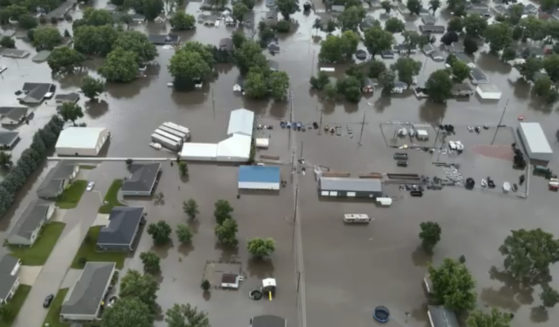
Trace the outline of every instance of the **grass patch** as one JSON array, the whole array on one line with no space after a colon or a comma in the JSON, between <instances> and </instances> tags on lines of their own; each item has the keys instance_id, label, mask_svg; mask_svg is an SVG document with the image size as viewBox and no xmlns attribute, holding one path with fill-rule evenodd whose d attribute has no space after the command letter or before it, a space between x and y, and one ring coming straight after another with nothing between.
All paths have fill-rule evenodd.
<instances>
[{"instance_id":1,"label":"grass patch","mask_svg":"<svg viewBox=\"0 0 559 327\"><path fill-rule=\"evenodd\" d=\"M99 209L98 213L109 214L114 206L121 206L124 204L122 204L118 201L117 196L118 192L122 185L123 181L121 179L117 179L112 182L112 183L107 192L104 198L104 203Z\"/></svg>"},{"instance_id":2,"label":"grass patch","mask_svg":"<svg viewBox=\"0 0 559 327\"><path fill-rule=\"evenodd\" d=\"M78 204L87 186L88 181L82 180L76 180L67 188L64 191L59 197L56 202L57 206L63 209L70 209L75 208Z\"/></svg>"},{"instance_id":3,"label":"grass patch","mask_svg":"<svg viewBox=\"0 0 559 327\"><path fill-rule=\"evenodd\" d=\"M55 245L65 226L65 224L61 222L50 222L43 227L35 243L30 247L25 247L9 246L13 255L21 259L23 265L37 266L42 265L45 263Z\"/></svg>"},{"instance_id":4,"label":"grass patch","mask_svg":"<svg viewBox=\"0 0 559 327\"><path fill-rule=\"evenodd\" d=\"M94 165L79 165L79 168L85 170L91 170L96 168L98 166Z\"/></svg>"},{"instance_id":5,"label":"grass patch","mask_svg":"<svg viewBox=\"0 0 559 327\"><path fill-rule=\"evenodd\" d=\"M31 289L31 286L27 285L20 284L17 290L12 298L4 307L4 314L0 318L0 327L7 327L11 326L14 320L17 316L27 296Z\"/></svg>"},{"instance_id":6,"label":"grass patch","mask_svg":"<svg viewBox=\"0 0 559 327\"><path fill-rule=\"evenodd\" d=\"M96 244L100 230L102 226L94 226L89 229L87 234L77 253L74 258L72 263L71 268L78 269L82 269L87 261L108 261L115 262L118 269L122 269L126 253L124 252L96 252Z\"/></svg>"},{"instance_id":7,"label":"grass patch","mask_svg":"<svg viewBox=\"0 0 559 327\"><path fill-rule=\"evenodd\" d=\"M66 327L70 325L60 321L60 316L61 306L64 299L69 288L65 288L59 290L52 302L46 317L44 321L42 326L57 327Z\"/></svg>"}]
</instances>

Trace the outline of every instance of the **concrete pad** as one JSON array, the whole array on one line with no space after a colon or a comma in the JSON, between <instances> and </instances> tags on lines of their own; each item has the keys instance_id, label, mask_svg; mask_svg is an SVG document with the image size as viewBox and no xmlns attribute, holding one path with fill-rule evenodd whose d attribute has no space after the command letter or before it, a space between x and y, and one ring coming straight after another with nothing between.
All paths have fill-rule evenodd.
<instances>
[{"instance_id":1,"label":"concrete pad","mask_svg":"<svg viewBox=\"0 0 559 327\"><path fill-rule=\"evenodd\" d=\"M61 222L65 222L66 212L67 214L67 209L61 209L57 207L53 216L51 219L51 221Z\"/></svg>"},{"instance_id":2,"label":"concrete pad","mask_svg":"<svg viewBox=\"0 0 559 327\"><path fill-rule=\"evenodd\" d=\"M109 214L97 214L97 216L95 220L92 225L93 226L104 226L108 225L109 221Z\"/></svg>"},{"instance_id":3,"label":"concrete pad","mask_svg":"<svg viewBox=\"0 0 559 327\"><path fill-rule=\"evenodd\" d=\"M83 270L79 269L69 269L66 274L61 284L60 288L69 288L73 286L75 284Z\"/></svg>"},{"instance_id":4,"label":"concrete pad","mask_svg":"<svg viewBox=\"0 0 559 327\"><path fill-rule=\"evenodd\" d=\"M23 265L20 267L19 274L20 282L21 284L30 285L32 286L37 278L39 274L42 269L42 266L29 266Z\"/></svg>"}]
</instances>

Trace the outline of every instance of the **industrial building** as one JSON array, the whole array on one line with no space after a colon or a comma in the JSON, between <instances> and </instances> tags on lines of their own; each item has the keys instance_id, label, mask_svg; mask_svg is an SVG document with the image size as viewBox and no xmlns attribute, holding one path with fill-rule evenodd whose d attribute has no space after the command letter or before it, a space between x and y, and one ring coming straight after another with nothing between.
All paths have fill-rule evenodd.
<instances>
[{"instance_id":1,"label":"industrial building","mask_svg":"<svg viewBox=\"0 0 559 327\"><path fill-rule=\"evenodd\" d=\"M61 156L97 156L110 136L110 132L107 128L95 127L69 127L61 131L55 147L57 154Z\"/></svg>"},{"instance_id":2,"label":"industrial building","mask_svg":"<svg viewBox=\"0 0 559 327\"><path fill-rule=\"evenodd\" d=\"M382 184L380 179L364 178L352 178L330 177L320 177L319 188L320 196L327 197L336 197L359 198L373 198L382 196Z\"/></svg>"},{"instance_id":3,"label":"industrial building","mask_svg":"<svg viewBox=\"0 0 559 327\"><path fill-rule=\"evenodd\" d=\"M552 149L539 123L535 122L521 122L519 126L517 131L520 139L524 147L526 152L529 159L539 161L548 162L552 159L553 153Z\"/></svg>"},{"instance_id":4,"label":"industrial building","mask_svg":"<svg viewBox=\"0 0 559 327\"><path fill-rule=\"evenodd\" d=\"M276 166L253 166L241 165L238 170L238 188L241 189L264 190L279 190L281 182L280 175L280 167Z\"/></svg>"}]
</instances>

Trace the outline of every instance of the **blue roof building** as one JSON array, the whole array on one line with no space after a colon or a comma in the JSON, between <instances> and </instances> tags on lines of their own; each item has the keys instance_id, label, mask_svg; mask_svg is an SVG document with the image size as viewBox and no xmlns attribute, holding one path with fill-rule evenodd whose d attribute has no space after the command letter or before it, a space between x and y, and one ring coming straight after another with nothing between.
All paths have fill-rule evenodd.
<instances>
[{"instance_id":1,"label":"blue roof building","mask_svg":"<svg viewBox=\"0 0 559 327\"><path fill-rule=\"evenodd\" d=\"M238 182L238 189L243 189L275 190L279 190L280 186L280 167L276 166L253 166L243 165L239 167Z\"/></svg>"}]
</instances>

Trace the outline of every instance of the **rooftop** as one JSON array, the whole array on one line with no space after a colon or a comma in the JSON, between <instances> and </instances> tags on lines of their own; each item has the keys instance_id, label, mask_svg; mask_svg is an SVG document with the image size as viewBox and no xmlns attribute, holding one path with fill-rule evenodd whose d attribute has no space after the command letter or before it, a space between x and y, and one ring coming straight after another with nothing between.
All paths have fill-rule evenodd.
<instances>
[{"instance_id":1,"label":"rooftop","mask_svg":"<svg viewBox=\"0 0 559 327\"><path fill-rule=\"evenodd\" d=\"M76 103L79 99L79 94L77 93L71 92L73 93L63 94L59 94L55 96L55 101L58 103L63 103L67 102Z\"/></svg>"},{"instance_id":2,"label":"rooftop","mask_svg":"<svg viewBox=\"0 0 559 327\"><path fill-rule=\"evenodd\" d=\"M20 121L27 116L28 111L27 107L0 107L0 118L4 119L5 118L16 121Z\"/></svg>"},{"instance_id":3,"label":"rooftop","mask_svg":"<svg viewBox=\"0 0 559 327\"><path fill-rule=\"evenodd\" d=\"M239 167L238 178L238 182L259 182L280 183L280 167L276 166L256 166L242 165Z\"/></svg>"},{"instance_id":4,"label":"rooftop","mask_svg":"<svg viewBox=\"0 0 559 327\"><path fill-rule=\"evenodd\" d=\"M459 325L455 313L447 309L442 306L438 306L428 305L428 314L430 322L432 327L458 327Z\"/></svg>"},{"instance_id":5,"label":"rooftop","mask_svg":"<svg viewBox=\"0 0 559 327\"><path fill-rule=\"evenodd\" d=\"M64 181L70 177L73 173L76 167L74 163L60 161L55 167L50 170L41 184L37 190L38 196L44 198L53 198L59 196L63 190Z\"/></svg>"},{"instance_id":6,"label":"rooftop","mask_svg":"<svg viewBox=\"0 0 559 327\"><path fill-rule=\"evenodd\" d=\"M287 326L286 320L285 319L278 316L272 315L259 315L261 316L256 316L251 319L251 326L254 327L283 327Z\"/></svg>"},{"instance_id":7,"label":"rooftop","mask_svg":"<svg viewBox=\"0 0 559 327\"><path fill-rule=\"evenodd\" d=\"M48 83L24 83L22 89L25 95L19 100L23 103L36 104L42 102L48 92L54 92L56 88L54 84Z\"/></svg>"},{"instance_id":8,"label":"rooftop","mask_svg":"<svg viewBox=\"0 0 559 327\"><path fill-rule=\"evenodd\" d=\"M108 129L100 127L69 127L61 131L56 146L58 148L75 148L79 149L86 148L96 148L99 139L102 133Z\"/></svg>"},{"instance_id":9,"label":"rooftop","mask_svg":"<svg viewBox=\"0 0 559 327\"><path fill-rule=\"evenodd\" d=\"M378 179L371 179L351 178L329 177L320 177L320 186L321 190L351 191L355 191L374 192L382 192L382 182Z\"/></svg>"},{"instance_id":10,"label":"rooftop","mask_svg":"<svg viewBox=\"0 0 559 327\"><path fill-rule=\"evenodd\" d=\"M542 129L540 124L536 122L521 122L520 127L525 137L526 146L528 146L532 152L537 153L552 153L552 150L544 133Z\"/></svg>"},{"instance_id":11,"label":"rooftop","mask_svg":"<svg viewBox=\"0 0 559 327\"><path fill-rule=\"evenodd\" d=\"M133 242L137 228L141 221L143 216L143 208L139 207L114 207L111 212L109 218L109 224L101 229L98 237L97 244L124 245L128 245Z\"/></svg>"},{"instance_id":12,"label":"rooftop","mask_svg":"<svg viewBox=\"0 0 559 327\"><path fill-rule=\"evenodd\" d=\"M9 240L13 236L17 236L22 238L28 240L30 239L32 235L41 224L47 215L48 211L49 211L50 203L43 201L37 200L30 203L27 207L10 232Z\"/></svg>"},{"instance_id":13,"label":"rooftop","mask_svg":"<svg viewBox=\"0 0 559 327\"><path fill-rule=\"evenodd\" d=\"M238 134L242 134L252 136L253 129L254 123L254 112L243 108L237 109L231 111L229 123L227 133L227 135Z\"/></svg>"},{"instance_id":14,"label":"rooftop","mask_svg":"<svg viewBox=\"0 0 559 327\"><path fill-rule=\"evenodd\" d=\"M8 254L4 254L0 259L0 298L5 299L13 285L18 276L14 273L14 269L17 265L20 260Z\"/></svg>"},{"instance_id":15,"label":"rooftop","mask_svg":"<svg viewBox=\"0 0 559 327\"><path fill-rule=\"evenodd\" d=\"M129 170L131 172L131 176L124 180L121 189L124 191L142 191L147 192L151 191L156 180L160 169L161 163L134 163L130 165Z\"/></svg>"},{"instance_id":16,"label":"rooftop","mask_svg":"<svg viewBox=\"0 0 559 327\"><path fill-rule=\"evenodd\" d=\"M18 133L19 132L0 131L0 147L7 146L9 146L19 138Z\"/></svg>"}]
</instances>

